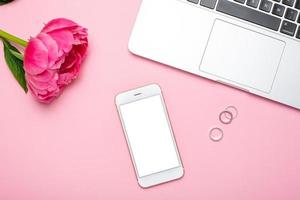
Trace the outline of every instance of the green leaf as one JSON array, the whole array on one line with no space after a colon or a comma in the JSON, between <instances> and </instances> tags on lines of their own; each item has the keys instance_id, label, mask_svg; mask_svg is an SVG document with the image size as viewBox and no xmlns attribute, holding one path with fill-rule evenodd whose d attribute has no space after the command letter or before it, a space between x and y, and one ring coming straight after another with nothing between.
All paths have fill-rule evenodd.
<instances>
[{"instance_id":1,"label":"green leaf","mask_svg":"<svg viewBox=\"0 0 300 200\"><path fill-rule=\"evenodd\" d=\"M0 5L9 3L13 1L14 0L0 0Z\"/></svg>"},{"instance_id":2,"label":"green leaf","mask_svg":"<svg viewBox=\"0 0 300 200\"><path fill-rule=\"evenodd\" d=\"M4 39L2 39L4 46L4 54L6 62L10 70L18 82L25 92L26 94L28 91L28 90L25 78L25 72L23 68L23 61L21 60L16 56L12 52L12 51L17 53L21 55L19 51L6 40Z\"/></svg>"},{"instance_id":3,"label":"green leaf","mask_svg":"<svg viewBox=\"0 0 300 200\"><path fill-rule=\"evenodd\" d=\"M22 61L24 60L24 56L20 53L11 49L10 48L10 52L17 58Z\"/></svg>"}]
</instances>

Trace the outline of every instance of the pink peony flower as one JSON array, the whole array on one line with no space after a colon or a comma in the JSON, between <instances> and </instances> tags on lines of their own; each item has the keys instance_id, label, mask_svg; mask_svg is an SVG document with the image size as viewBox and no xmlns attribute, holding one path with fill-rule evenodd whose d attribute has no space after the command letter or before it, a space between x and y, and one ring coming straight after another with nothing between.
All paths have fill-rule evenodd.
<instances>
[{"instance_id":1,"label":"pink peony flower","mask_svg":"<svg viewBox=\"0 0 300 200\"><path fill-rule=\"evenodd\" d=\"M77 78L79 74L81 64L85 57L88 45L87 33L87 29L82 27L70 20L62 18L55 19L46 24L40 33L35 38L31 38L25 50L24 61L24 65L25 75L29 89L36 98L39 101L43 103L49 103L61 94L64 88Z\"/></svg>"}]
</instances>

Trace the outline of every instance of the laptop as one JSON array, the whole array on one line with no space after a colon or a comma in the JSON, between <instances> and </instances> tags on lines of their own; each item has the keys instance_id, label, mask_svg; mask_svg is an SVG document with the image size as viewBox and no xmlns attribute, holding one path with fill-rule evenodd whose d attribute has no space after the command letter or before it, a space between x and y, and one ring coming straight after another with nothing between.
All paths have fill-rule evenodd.
<instances>
[{"instance_id":1,"label":"laptop","mask_svg":"<svg viewBox=\"0 0 300 200\"><path fill-rule=\"evenodd\" d=\"M129 50L134 54L174 67L196 75L210 79L295 108L300 109L300 0L143 0L129 42Z\"/></svg>"}]
</instances>

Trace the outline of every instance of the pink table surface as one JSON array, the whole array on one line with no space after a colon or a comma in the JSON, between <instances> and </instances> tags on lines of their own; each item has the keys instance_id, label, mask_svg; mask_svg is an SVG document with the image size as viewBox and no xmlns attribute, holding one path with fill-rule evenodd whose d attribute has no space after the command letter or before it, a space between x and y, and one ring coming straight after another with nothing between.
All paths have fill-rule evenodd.
<instances>
[{"instance_id":1,"label":"pink table surface","mask_svg":"<svg viewBox=\"0 0 300 200\"><path fill-rule=\"evenodd\" d=\"M44 23L56 17L68 17L89 28L90 40L89 55L82 69L81 77L57 100L53 104L46 106L35 102L31 96L24 94L10 73L3 60L3 50L0 54L0 200L85 200L108 199L167 200L171 199L240 200L300 200L300 111L176 70L132 55L127 51L127 43L141 0L46 0L17 0L12 4L0 7L0 27L26 39L38 33ZM134 173L114 102L115 95L122 91L145 85L151 83L159 83L162 88L185 169L185 175L181 180L144 190L137 185ZM229 105L235 105L239 110L239 117L230 125L221 125L218 121L218 113ZM208 129L218 125L224 129L225 137L220 143L211 142L208 137Z\"/></svg>"}]
</instances>

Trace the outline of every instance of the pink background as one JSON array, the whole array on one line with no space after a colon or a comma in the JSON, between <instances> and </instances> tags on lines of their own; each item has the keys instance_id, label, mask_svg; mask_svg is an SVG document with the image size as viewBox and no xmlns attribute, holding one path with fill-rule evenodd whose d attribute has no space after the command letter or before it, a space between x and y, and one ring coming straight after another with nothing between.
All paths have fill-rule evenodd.
<instances>
[{"instance_id":1,"label":"pink background","mask_svg":"<svg viewBox=\"0 0 300 200\"><path fill-rule=\"evenodd\" d=\"M227 87L132 55L127 51L127 43L141 0L17 0L12 4L0 7L0 27L23 38L28 38L37 34L45 22L57 17L68 17L89 28L90 40L89 55L82 69L81 77L65 91L63 95L51 105L45 106L34 101L30 94L25 95L12 76L5 64L1 44L0 66L0 200L85 200L108 199L165 200L169 199L242 200L300 200L300 112L294 109ZM185 169L185 175L181 180L144 190L137 185L134 173L114 102L115 95L122 91L145 85L151 83L158 83L162 88ZM218 121L218 113L229 105L235 105L239 110L239 117L230 125L221 125ZM208 130L216 125L224 128L225 136L222 142L214 143L208 139Z\"/></svg>"}]
</instances>

